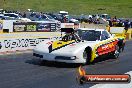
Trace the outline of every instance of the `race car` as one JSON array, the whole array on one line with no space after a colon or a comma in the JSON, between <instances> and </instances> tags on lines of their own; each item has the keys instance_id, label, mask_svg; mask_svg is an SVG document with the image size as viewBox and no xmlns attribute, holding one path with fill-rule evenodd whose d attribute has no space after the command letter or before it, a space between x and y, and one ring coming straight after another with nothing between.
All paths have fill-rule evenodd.
<instances>
[{"instance_id":1,"label":"race car","mask_svg":"<svg viewBox=\"0 0 132 88\"><path fill-rule=\"evenodd\" d=\"M57 40L46 40L38 44L33 50L33 56L38 57L43 60L52 61L60 62L71 63L81 63L86 64L90 62L92 62L100 57L109 55L113 58L118 58L118 57L120 53L120 44L121 46L123 42L119 42L121 41L119 38L115 37L112 36L109 32L104 29L87 29L87 31L82 33L82 34L78 36L73 29L67 29L66 31L66 35L64 35L61 39Z\"/></svg>"}]
</instances>

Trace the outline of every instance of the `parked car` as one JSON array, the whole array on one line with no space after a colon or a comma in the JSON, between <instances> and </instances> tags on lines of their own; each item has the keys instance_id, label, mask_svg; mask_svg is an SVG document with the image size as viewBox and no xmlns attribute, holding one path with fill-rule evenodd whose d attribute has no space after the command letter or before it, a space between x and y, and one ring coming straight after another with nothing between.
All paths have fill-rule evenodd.
<instances>
[{"instance_id":1,"label":"parked car","mask_svg":"<svg viewBox=\"0 0 132 88\"><path fill-rule=\"evenodd\" d=\"M21 15L14 13L4 13L4 15L3 13L4 17L9 17L15 20L17 20L28 21L32 21L31 20L27 18L23 18Z\"/></svg>"}]
</instances>

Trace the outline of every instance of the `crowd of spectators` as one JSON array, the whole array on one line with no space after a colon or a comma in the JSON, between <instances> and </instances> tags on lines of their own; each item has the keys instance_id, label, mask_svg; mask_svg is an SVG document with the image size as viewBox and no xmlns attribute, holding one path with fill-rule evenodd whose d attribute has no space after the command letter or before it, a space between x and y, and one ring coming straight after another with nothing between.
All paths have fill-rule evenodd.
<instances>
[{"instance_id":1,"label":"crowd of spectators","mask_svg":"<svg viewBox=\"0 0 132 88\"><path fill-rule=\"evenodd\" d=\"M93 15L81 16L77 16L71 17L73 16L69 17L71 16L62 15L54 13L37 12L29 11L23 12L15 11L11 10L13 11L8 10L4 10L4 13L15 13L20 15L24 18L30 18L28 19L34 20L39 19L37 20L45 19L45 14L46 14L50 16L56 20L58 20L63 23L67 23L71 22L69 20L69 18L73 18L77 20L81 23L83 22L91 24L91 23L96 24L104 24L102 23L106 22L108 23L110 27L116 27L114 26L119 27L123 27L127 28L125 29L132 28L132 20L126 19L117 18L116 16L112 18L108 17L110 18L105 18L98 15Z\"/></svg>"},{"instance_id":2,"label":"crowd of spectators","mask_svg":"<svg viewBox=\"0 0 132 88\"><path fill-rule=\"evenodd\" d=\"M110 27L125 27L125 29L132 28L132 20L131 19L127 19L123 18L125 19L121 18L123 19L119 18L117 18L116 16L113 18L106 21L108 22Z\"/></svg>"},{"instance_id":3,"label":"crowd of spectators","mask_svg":"<svg viewBox=\"0 0 132 88\"><path fill-rule=\"evenodd\" d=\"M89 17L86 19L87 18L79 19L81 23L83 22L91 24L92 23L97 24L101 24L100 19L95 17Z\"/></svg>"}]
</instances>

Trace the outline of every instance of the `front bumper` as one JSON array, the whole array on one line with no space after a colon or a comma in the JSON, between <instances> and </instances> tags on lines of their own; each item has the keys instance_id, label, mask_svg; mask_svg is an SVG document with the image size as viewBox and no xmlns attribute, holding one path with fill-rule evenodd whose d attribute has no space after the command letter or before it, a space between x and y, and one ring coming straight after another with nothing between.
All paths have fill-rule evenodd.
<instances>
[{"instance_id":1,"label":"front bumper","mask_svg":"<svg viewBox=\"0 0 132 88\"><path fill-rule=\"evenodd\" d=\"M43 60L52 61L60 62L71 63L84 63L87 61L85 59L81 59L76 57L77 56L60 56L52 54L46 53L42 53L34 52L33 55L34 56L39 58Z\"/></svg>"}]
</instances>

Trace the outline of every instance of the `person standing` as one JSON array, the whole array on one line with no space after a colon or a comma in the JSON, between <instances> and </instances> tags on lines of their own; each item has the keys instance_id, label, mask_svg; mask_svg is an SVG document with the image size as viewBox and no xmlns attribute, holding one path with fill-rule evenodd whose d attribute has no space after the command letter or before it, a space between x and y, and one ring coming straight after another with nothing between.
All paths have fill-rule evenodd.
<instances>
[{"instance_id":1,"label":"person standing","mask_svg":"<svg viewBox=\"0 0 132 88\"><path fill-rule=\"evenodd\" d=\"M124 23L124 28L126 32L127 32L130 25L129 19L128 21L127 19Z\"/></svg>"},{"instance_id":2,"label":"person standing","mask_svg":"<svg viewBox=\"0 0 132 88\"><path fill-rule=\"evenodd\" d=\"M132 20L130 23L131 29L132 27Z\"/></svg>"}]
</instances>

